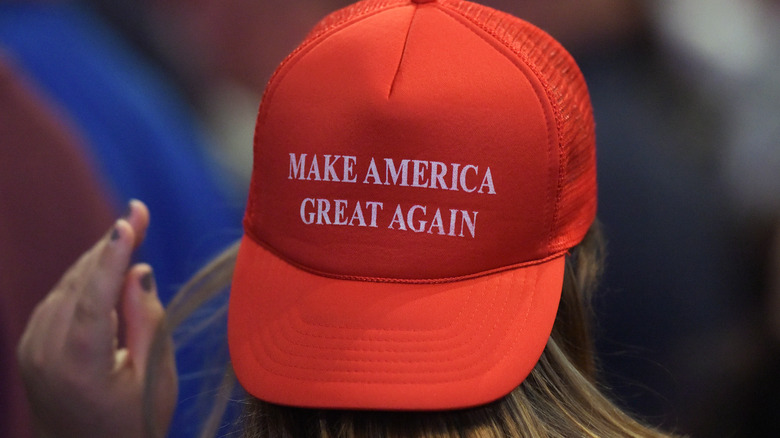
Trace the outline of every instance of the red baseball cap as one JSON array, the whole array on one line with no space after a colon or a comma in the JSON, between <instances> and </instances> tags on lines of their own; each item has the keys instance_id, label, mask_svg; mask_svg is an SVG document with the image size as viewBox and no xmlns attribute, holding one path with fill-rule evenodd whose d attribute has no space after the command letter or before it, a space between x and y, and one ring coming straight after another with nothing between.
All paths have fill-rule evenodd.
<instances>
[{"instance_id":1,"label":"red baseball cap","mask_svg":"<svg viewBox=\"0 0 780 438\"><path fill-rule=\"evenodd\" d=\"M400 410L440 410L477 406L503 397L522 382L535 366L549 338L561 294L565 253L582 239L596 215L595 135L592 111L585 82L572 57L546 33L522 20L477 4L452 0L370 0L354 4L325 18L280 66L269 83L259 109L254 142L254 168L230 300L228 334L231 357L239 381L250 394L268 402L301 407Z\"/></svg>"}]
</instances>

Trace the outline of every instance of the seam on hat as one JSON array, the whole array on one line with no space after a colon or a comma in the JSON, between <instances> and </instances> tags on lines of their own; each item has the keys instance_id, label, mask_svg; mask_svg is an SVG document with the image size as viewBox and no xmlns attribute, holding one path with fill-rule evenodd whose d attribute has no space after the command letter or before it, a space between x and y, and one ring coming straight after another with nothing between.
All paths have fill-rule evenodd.
<instances>
[{"instance_id":1,"label":"seam on hat","mask_svg":"<svg viewBox=\"0 0 780 438\"><path fill-rule=\"evenodd\" d=\"M451 318L449 325L430 329L393 329L389 328L381 329L377 328L372 330L384 333L405 333L409 334L424 333L430 333L436 331L445 331L450 329L456 322L460 320L464 313L465 306L462 306L455 317ZM300 318L303 323L311 327L328 329L345 330L363 330L358 328L343 326L329 325L325 324L308 322ZM340 337L329 337L308 334L294 327L292 328L303 335L314 337L319 337L336 340L354 340L354 338ZM375 342L398 342L394 340L374 338L375 339L366 339L366 341ZM471 302L473 293L470 289L464 302ZM430 342L428 339L423 340L405 341L415 343Z\"/></svg>"},{"instance_id":2,"label":"seam on hat","mask_svg":"<svg viewBox=\"0 0 780 438\"><path fill-rule=\"evenodd\" d=\"M269 112L269 103L279 85L295 63L303 56L303 52L309 51L328 37L353 24L383 12L398 8L411 6L406 3L395 4L389 3L372 10L366 10L355 16L326 28L315 34L308 36L305 41L286 57L276 69L270 78L264 91L258 108L253 138L253 150L254 154L253 173L259 160L261 150L258 146L258 136L262 122L266 119ZM248 201L248 206L246 210L245 219L251 218L254 223L257 199L251 192Z\"/></svg>"},{"instance_id":3,"label":"seam on hat","mask_svg":"<svg viewBox=\"0 0 780 438\"><path fill-rule=\"evenodd\" d=\"M479 366L488 362L483 355L476 356L482 360L474 361L475 366L469 366L441 371L407 371L393 370L371 371L342 369L331 369L320 367L308 367L297 364L292 364L285 363L273 357L269 348L269 342L260 342L270 360L284 368L292 368L310 371L317 371L341 373L369 374L424 375L433 375L457 372L469 371L468 375L472 377L480 374L479 370L490 370L492 366ZM442 360L430 359L426 360L408 359L401 360L383 359L351 359L343 358L326 360L331 363L341 362L354 363L421 364L451 363L469 359L484 350L484 342L475 344L475 348L466 348L472 352L467 358L461 355L455 356L451 355L446 359ZM493 287L497 290L493 293L492 301L494 304L499 295L503 296L503 303L492 308L498 309L500 314L504 315L507 311L507 305L509 298L509 293L501 293L498 289L503 279L499 279L498 284ZM296 358L311 359L317 356L307 355L289 352L272 343L281 354ZM495 320L487 335L480 338L486 340L495 337L498 325ZM370 353L380 351L365 349L348 349L332 349L339 351L366 352ZM275 340L285 335L266 330L265 334ZM491 325L487 316L479 320L479 328ZM468 338L467 345L477 338L477 333L483 333L479 330L474 330ZM305 379L282 374L271 371L275 374L285 377L300 380L311 380L322 381L322 379ZM442 350L436 350L437 354L455 351L458 347ZM322 349L317 347L303 345L290 342L291 344L313 349ZM530 304L522 317L525 322L530 311ZM388 353L403 353L403 351L387 350ZM523 276L522 283L526 284L528 280L527 276ZM535 275L538 281L538 274Z\"/></svg>"},{"instance_id":4,"label":"seam on hat","mask_svg":"<svg viewBox=\"0 0 780 438\"><path fill-rule=\"evenodd\" d=\"M382 329L376 328L372 330L382 333L388 333L393 334L397 333L412 334L424 333L443 332L450 331L455 324L463 318L469 318L464 316L464 310L468 307L464 305L459 308L458 314L455 317L451 318L448 325L440 327L428 329L396 329L386 328ZM343 326L338 326L308 322L300 318L301 322L305 325L316 328L342 330L363 330L358 328ZM313 335L305 333L298 329L293 327L295 331L305 336L318 337L335 340L354 340L354 338L340 337L329 337ZM474 293L473 289L469 289L466 299L461 301L468 303L479 300L474 298ZM398 342L397 340L383 339L376 338L365 340L372 342ZM406 343L418 343L431 342L429 338L424 340L411 340L403 341ZM437 339L439 342L453 337Z\"/></svg>"},{"instance_id":5,"label":"seam on hat","mask_svg":"<svg viewBox=\"0 0 780 438\"><path fill-rule=\"evenodd\" d=\"M282 328L277 326L277 336L273 336L274 339L284 339L290 344L309 349L317 350L377 353L400 353L417 354L421 352L386 348L381 350L368 348L337 348L303 344L292 340L283 332ZM425 342L430 343L449 343L460 336L450 336L445 338L421 340L365 340L365 342L378 343L376 342L390 343L401 346L412 345ZM492 309L501 309L502 314L509 299L509 293L494 292L487 308ZM471 330L471 333L466 335L466 339L453 348L433 348L423 351L441 353L450 352L471 344L479 330ZM397 363L411 362L418 363L449 362L461 359L456 358L445 361L437 361L433 360L419 361L380 359L367 360L355 359L338 359L347 362L374 362ZM477 319L481 312L476 311L464 321L463 326L468 328L470 323L476 323L480 329L491 324L485 317ZM342 340L363 341L363 339L334 337L324 335L314 336L299 331L294 327L290 327L296 332L308 338L333 340L338 341ZM315 356L293 353L285 351L287 355L303 358L311 358ZM495 321L489 335L483 338L488 340L497 327ZM418 332L427 332L431 333L441 331L439 328L430 330L418 330ZM330 328L322 325L306 323L297 315L304 323L315 327ZM503 296L503 302L496 306L499 295ZM374 328L375 331L387 331L380 328ZM464 330L460 330L456 335L462 335ZM503 279L498 278L499 285ZM467 304L462 304L463 308Z\"/></svg>"},{"instance_id":6,"label":"seam on hat","mask_svg":"<svg viewBox=\"0 0 780 438\"><path fill-rule=\"evenodd\" d=\"M434 284L447 283L472 279L507 271L545 263L565 255L568 249L564 249L540 259L516 263L460 276L433 278L423 278L419 279L411 278L398 278L341 274L332 273L318 270L307 266L291 259L263 240L254 235L250 229L245 229L245 233L253 242L267 250L283 261L297 268L322 277L345 280L384 283L411 284Z\"/></svg>"},{"instance_id":7,"label":"seam on hat","mask_svg":"<svg viewBox=\"0 0 780 438\"><path fill-rule=\"evenodd\" d=\"M408 4L398 4L369 11L328 28L310 37L285 58L271 77L268 84L261 101L259 118L261 115L264 119L268 111L266 102L272 98L278 85L296 62L303 56L303 52L307 52L330 36L355 23L369 18L380 13L394 9L409 6Z\"/></svg>"},{"instance_id":8,"label":"seam on hat","mask_svg":"<svg viewBox=\"0 0 780 438\"><path fill-rule=\"evenodd\" d=\"M404 40L404 44L402 49L400 58L395 72L392 80L388 94L388 99L392 96L395 86L399 76L400 72L405 56L410 33L417 14L418 7L415 7L411 18L407 30Z\"/></svg>"}]
</instances>

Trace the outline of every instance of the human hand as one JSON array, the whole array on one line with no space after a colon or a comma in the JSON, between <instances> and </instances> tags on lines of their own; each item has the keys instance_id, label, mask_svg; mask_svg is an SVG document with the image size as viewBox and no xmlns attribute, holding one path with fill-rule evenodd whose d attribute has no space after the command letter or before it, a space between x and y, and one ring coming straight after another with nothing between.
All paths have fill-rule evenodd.
<instances>
[{"instance_id":1,"label":"human hand","mask_svg":"<svg viewBox=\"0 0 780 438\"><path fill-rule=\"evenodd\" d=\"M115 223L111 230L74 264L33 312L18 346L18 360L33 415L34 426L39 437L113 437L161 437L165 435L171 419L177 395L177 383L171 338L165 327L165 313L157 295L151 267L145 264L136 264L128 269L132 252L142 241L149 222L149 211L141 201L131 201L128 215ZM120 347L117 335L122 328L126 344Z\"/></svg>"}]
</instances>

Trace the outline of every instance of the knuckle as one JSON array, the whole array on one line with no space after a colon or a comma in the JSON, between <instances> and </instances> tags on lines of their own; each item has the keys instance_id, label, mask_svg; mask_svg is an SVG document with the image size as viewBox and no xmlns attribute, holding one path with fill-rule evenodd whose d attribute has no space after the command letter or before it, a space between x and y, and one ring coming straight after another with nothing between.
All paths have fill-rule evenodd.
<instances>
[{"instance_id":1,"label":"knuckle","mask_svg":"<svg viewBox=\"0 0 780 438\"><path fill-rule=\"evenodd\" d=\"M50 297L60 294L71 296L77 294L82 287L83 289L83 281L79 275L72 270L65 273L49 294L44 302L48 301Z\"/></svg>"},{"instance_id":2,"label":"knuckle","mask_svg":"<svg viewBox=\"0 0 780 438\"><path fill-rule=\"evenodd\" d=\"M93 300L87 299L82 299L77 300L74 310L74 318L76 322L89 322L99 318L100 316L100 312L97 305Z\"/></svg>"}]
</instances>

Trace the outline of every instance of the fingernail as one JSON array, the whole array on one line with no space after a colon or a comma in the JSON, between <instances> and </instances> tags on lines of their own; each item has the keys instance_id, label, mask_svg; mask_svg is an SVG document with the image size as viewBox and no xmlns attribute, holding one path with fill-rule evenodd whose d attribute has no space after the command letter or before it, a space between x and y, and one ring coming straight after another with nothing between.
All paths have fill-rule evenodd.
<instances>
[{"instance_id":1,"label":"fingernail","mask_svg":"<svg viewBox=\"0 0 780 438\"><path fill-rule=\"evenodd\" d=\"M154 282L154 276L152 270L143 275L140 279L140 284L143 290L148 293L153 290Z\"/></svg>"},{"instance_id":2,"label":"fingernail","mask_svg":"<svg viewBox=\"0 0 780 438\"><path fill-rule=\"evenodd\" d=\"M119 239L120 235L120 234L117 228L115 226L112 230L110 237L111 242L112 241L115 241Z\"/></svg>"}]
</instances>

